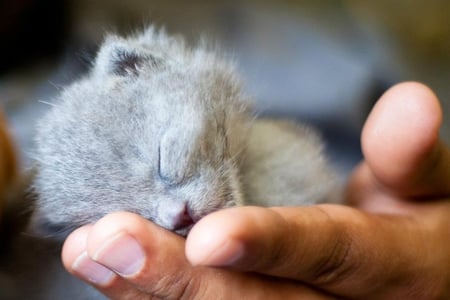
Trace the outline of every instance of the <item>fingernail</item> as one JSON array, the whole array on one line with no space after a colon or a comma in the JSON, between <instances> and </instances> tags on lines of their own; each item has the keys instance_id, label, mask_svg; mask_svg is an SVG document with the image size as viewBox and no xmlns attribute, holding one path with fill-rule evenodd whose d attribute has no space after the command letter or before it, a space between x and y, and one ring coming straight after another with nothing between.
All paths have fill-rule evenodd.
<instances>
[{"instance_id":1,"label":"fingernail","mask_svg":"<svg viewBox=\"0 0 450 300\"><path fill-rule=\"evenodd\" d=\"M241 258L244 254L244 248L242 244L236 241L232 240L226 240L221 246L215 247L205 247L200 255L199 260L200 264L204 265L215 266L228 266L232 265Z\"/></svg>"},{"instance_id":2,"label":"fingernail","mask_svg":"<svg viewBox=\"0 0 450 300\"><path fill-rule=\"evenodd\" d=\"M97 285L105 286L110 283L114 276L114 272L90 259L87 252L83 252L80 256L79 255L72 265L72 269L79 275L89 281Z\"/></svg>"},{"instance_id":3,"label":"fingernail","mask_svg":"<svg viewBox=\"0 0 450 300\"><path fill-rule=\"evenodd\" d=\"M145 254L139 243L131 236L125 233L119 233L118 235L114 236L105 242L101 248L97 251L93 257L94 260L111 269L123 276L132 276L139 272L143 267L145 263Z\"/></svg>"}]
</instances>

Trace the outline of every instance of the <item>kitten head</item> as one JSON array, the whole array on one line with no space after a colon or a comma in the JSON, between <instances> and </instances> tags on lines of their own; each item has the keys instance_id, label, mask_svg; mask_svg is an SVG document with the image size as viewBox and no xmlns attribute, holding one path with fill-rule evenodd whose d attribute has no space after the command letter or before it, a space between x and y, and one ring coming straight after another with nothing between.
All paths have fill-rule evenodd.
<instances>
[{"instance_id":1,"label":"kitten head","mask_svg":"<svg viewBox=\"0 0 450 300\"><path fill-rule=\"evenodd\" d=\"M112 36L108 38L100 49L91 73L86 77L66 88L50 111L41 121L38 128L36 157L38 168L34 186L37 196L35 221L53 230L65 231L96 220L108 213L123 210L137 213L168 229L186 235L192 224L207 214L221 208L235 205L240 202L238 168L249 119L247 103L232 66L203 48L189 50L181 39L172 38L151 28L143 34L127 39Z\"/></svg>"}]
</instances>

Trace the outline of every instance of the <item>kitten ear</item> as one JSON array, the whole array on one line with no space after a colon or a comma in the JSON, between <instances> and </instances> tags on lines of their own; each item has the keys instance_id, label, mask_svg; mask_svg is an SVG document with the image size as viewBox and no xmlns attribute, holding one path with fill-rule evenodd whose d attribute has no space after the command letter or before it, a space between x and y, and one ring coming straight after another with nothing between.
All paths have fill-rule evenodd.
<instances>
[{"instance_id":1,"label":"kitten ear","mask_svg":"<svg viewBox=\"0 0 450 300\"><path fill-rule=\"evenodd\" d=\"M138 75L141 68L145 65L152 67L158 66L161 62L148 51L137 46L133 47L132 43L126 41L118 37L110 37L106 40L98 53L95 65L96 72L103 74L108 74L121 76Z\"/></svg>"},{"instance_id":2,"label":"kitten ear","mask_svg":"<svg viewBox=\"0 0 450 300\"><path fill-rule=\"evenodd\" d=\"M137 75L139 69L145 61L145 57L139 53L133 50L117 48L111 55L109 63L109 72L113 74L121 76L125 76L130 74Z\"/></svg>"}]
</instances>

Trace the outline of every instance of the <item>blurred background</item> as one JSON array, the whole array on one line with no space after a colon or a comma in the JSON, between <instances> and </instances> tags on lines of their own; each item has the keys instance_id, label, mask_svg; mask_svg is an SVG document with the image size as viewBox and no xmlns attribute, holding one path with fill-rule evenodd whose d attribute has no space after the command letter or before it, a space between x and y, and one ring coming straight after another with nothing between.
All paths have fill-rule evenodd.
<instances>
[{"instance_id":1,"label":"blurred background","mask_svg":"<svg viewBox=\"0 0 450 300\"><path fill-rule=\"evenodd\" d=\"M98 46L107 32L129 33L135 32L150 23L165 27L171 33L180 33L193 43L201 37L205 37L232 54L237 61L248 92L254 96L260 114L293 118L312 124L320 129L327 143L327 150L335 166L345 176L361 158L359 135L365 118L376 100L391 85L403 80L419 80L431 86L441 99L446 115L442 135L445 140L450 141L450 19L450 4L449 0L345 1L284 0L280 1L233 0L229 1L195 0L191 1L157 0L79 0L75 1L47 0L5 0L0 2L0 105L6 113L25 165L29 164L32 150L35 121L50 107L44 102L50 102L61 88L86 72Z\"/></svg>"}]
</instances>

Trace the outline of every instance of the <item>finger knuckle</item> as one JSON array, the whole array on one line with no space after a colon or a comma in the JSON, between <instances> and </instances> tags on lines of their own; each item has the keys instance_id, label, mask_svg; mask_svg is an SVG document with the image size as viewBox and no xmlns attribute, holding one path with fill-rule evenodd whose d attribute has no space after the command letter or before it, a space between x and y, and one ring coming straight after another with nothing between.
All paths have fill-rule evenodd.
<instances>
[{"instance_id":1,"label":"finger knuckle","mask_svg":"<svg viewBox=\"0 0 450 300\"><path fill-rule=\"evenodd\" d=\"M180 289L177 299L183 300L212 299L222 300L223 299L234 299L236 295L234 295L234 289L230 289L233 281L230 277L220 270L209 269L200 267L195 270L191 275L190 280L186 281L182 289Z\"/></svg>"},{"instance_id":2,"label":"finger knuckle","mask_svg":"<svg viewBox=\"0 0 450 300\"><path fill-rule=\"evenodd\" d=\"M353 258L357 250L355 236L348 227L343 225L339 220L335 220L330 216L328 216L330 222L335 223L330 227L334 229L331 235L330 244L323 253L320 253L321 257L317 261L317 263L313 265L311 274L314 282L322 286L327 285L331 285L337 282L340 282L351 275L357 267ZM329 214L325 211L322 211L326 214Z\"/></svg>"},{"instance_id":3,"label":"finger knuckle","mask_svg":"<svg viewBox=\"0 0 450 300\"><path fill-rule=\"evenodd\" d=\"M184 285L182 289L180 289L180 292L177 299L184 300L202 299L203 298L202 293L203 295L203 291L201 287L202 286L200 281L193 279L187 281Z\"/></svg>"}]
</instances>

